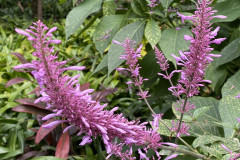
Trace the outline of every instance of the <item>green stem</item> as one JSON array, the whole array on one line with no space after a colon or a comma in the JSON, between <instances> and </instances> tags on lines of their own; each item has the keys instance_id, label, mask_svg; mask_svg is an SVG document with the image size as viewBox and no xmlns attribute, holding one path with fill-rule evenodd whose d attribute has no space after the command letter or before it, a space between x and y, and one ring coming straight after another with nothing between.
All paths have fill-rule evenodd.
<instances>
[{"instance_id":1,"label":"green stem","mask_svg":"<svg viewBox=\"0 0 240 160\"><path fill-rule=\"evenodd\" d=\"M190 155L199 159L206 159L207 157L201 154L192 152L184 149L181 149L173 147L163 146L158 147L165 150L168 150L174 152L184 153L185 154Z\"/></svg>"}]
</instances>

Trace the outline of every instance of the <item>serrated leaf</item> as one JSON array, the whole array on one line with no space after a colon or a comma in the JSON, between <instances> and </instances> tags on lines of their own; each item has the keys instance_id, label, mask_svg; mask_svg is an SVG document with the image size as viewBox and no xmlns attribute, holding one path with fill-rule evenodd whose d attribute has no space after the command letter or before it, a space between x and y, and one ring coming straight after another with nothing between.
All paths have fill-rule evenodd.
<instances>
[{"instance_id":1,"label":"serrated leaf","mask_svg":"<svg viewBox=\"0 0 240 160\"><path fill-rule=\"evenodd\" d=\"M173 0L161 0L161 3L164 8L167 9L169 8L169 6Z\"/></svg>"},{"instance_id":2,"label":"serrated leaf","mask_svg":"<svg viewBox=\"0 0 240 160\"><path fill-rule=\"evenodd\" d=\"M100 10L102 2L102 0L86 0L88 1L84 1L81 3L76 7L71 10L67 16L66 21L65 27L66 39L76 31L81 25L85 19L86 18L91 14Z\"/></svg>"},{"instance_id":3,"label":"serrated leaf","mask_svg":"<svg viewBox=\"0 0 240 160\"><path fill-rule=\"evenodd\" d=\"M238 18L239 16L240 18L240 1L238 0L228 0L221 2L217 3L214 7L214 11L215 10L219 11L215 14L218 15L223 15L228 17L225 19L217 19L219 18L213 19L213 22L229 22L234 20Z\"/></svg>"},{"instance_id":4,"label":"serrated leaf","mask_svg":"<svg viewBox=\"0 0 240 160\"><path fill-rule=\"evenodd\" d=\"M213 82L209 84L211 85L210 86L214 89L213 90L218 93L220 89L220 88L223 84L225 81L227 77L227 75L228 73L226 68L224 67L217 67L217 65L219 58L214 58L213 56L214 61L211 62L208 66L205 73L205 79L210 80ZM217 54L219 54L218 52Z\"/></svg>"},{"instance_id":5,"label":"serrated leaf","mask_svg":"<svg viewBox=\"0 0 240 160\"><path fill-rule=\"evenodd\" d=\"M183 28L179 30L176 30L175 28L171 28L164 31L163 32L161 36L161 38L159 44L165 56L168 60L173 62L176 68L176 63L175 59L170 55L172 54L176 54L174 55L179 56L179 50L184 51L188 50L189 48L190 42L184 40L184 35L192 35L191 31L189 29Z\"/></svg>"},{"instance_id":6,"label":"serrated leaf","mask_svg":"<svg viewBox=\"0 0 240 160\"><path fill-rule=\"evenodd\" d=\"M102 8L103 12L103 15L107 16L110 15L114 15L115 13L116 5L114 1L115 0L105 0L103 3L103 10Z\"/></svg>"},{"instance_id":7,"label":"serrated leaf","mask_svg":"<svg viewBox=\"0 0 240 160\"><path fill-rule=\"evenodd\" d=\"M211 106L207 107L203 107L195 109L193 113L193 118L196 119L206 113L211 107Z\"/></svg>"},{"instance_id":8,"label":"serrated leaf","mask_svg":"<svg viewBox=\"0 0 240 160\"><path fill-rule=\"evenodd\" d=\"M222 89L222 97L223 97L220 101L219 106L219 110L221 118L223 123L224 129L224 133L226 138L230 138L234 136L235 132L234 128L238 126L239 126L239 122L237 120L240 116L240 112L239 108L240 104L240 99L235 97L240 93L240 85L239 81L240 77L240 71L237 72L237 73L230 78L228 80L224 85Z\"/></svg>"},{"instance_id":9,"label":"serrated leaf","mask_svg":"<svg viewBox=\"0 0 240 160\"><path fill-rule=\"evenodd\" d=\"M193 114L195 110L203 107L210 106L211 106L204 114L200 115L193 121L193 119L188 114L184 114L186 115L184 120L191 126L189 132L192 136L196 136L206 134L221 136L218 128L220 126L217 124L221 123L221 120L220 115L218 109L219 101L213 98L198 97L194 97L189 99L190 102L195 104L196 108L191 110L190 111L191 114ZM175 110L175 107L176 103L174 103L172 107L172 109L176 117L180 118L180 112Z\"/></svg>"},{"instance_id":10,"label":"serrated leaf","mask_svg":"<svg viewBox=\"0 0 240 160\"><path fill-rule=\"evenodd\" d=\"M131 3L131 7L134 12L138 15L140 16L144 16L144 12L142 8L141 9L141 5L137 2L139 1L133 0Z\"/></svg>"},{"instance_id":11,"label":"serrated leaf","mask_svg":"<svg viewBox=\"0 0 240 160\"><path fill-rule=\"evenodd\" d=\"M240 55L240 38L239 38L237 39L236 39L229 44L221 51L221 55L223 55L219 58L218 59L217 66L219 66L223 64L227 63L239 57Z\"/></svg>"},{"instance_id":12,"label":"serrated leaf","mask_svg":"<svg viewBox=\"0 0 240 160\"><path fill-rule=\"evenodd\" d=\"M104 68L108 66L108 55L105 55L100 63L91 75L92 75L98 72Z\"/></svg>"},{"instance_id":13,"label":"serrated leaf","mask_svg":"<svg viewBox=\"0 0 240 160\"><path fill-rule=\"evenodd\" d=\"M145 36L151 45L153 49L155 46L159 41L161 37L161 31L159 27L157 22L153 19L151 18L146 25L145 30Z\"/></svg>"},{"instance_id":14,"label":"serrated leaf","mask_svg":"<svg viewBox=\"0 0 240 160\"><path fill-rule=\"evenodd\" d=\"M115 35L113 39L121 43L128 38L136 42L137 45L142 39L143 34L144 30L145 21L136 21L138 22L134 22L124 27ZM124 49L122 46L115 44L112 42L108 52L108 74L109 74L117 67L124 61L118 58L124 53Z\"/></svg>"},{"instance_id":15,"label":"serrated leaf","mask_svg":"<svg viewBox=\"0 0 240 160\"><path fill-rule=\"evenodd\" d=\"M221 137L209 135L202 135L198 137L193 141L192 147L193 146L195 148L196 148L202 145L211 144L214 142L219 141L220 141L224 138Z\"/></svg>"},{"instance_id":16,"label":"serrated leaf","mask_svg":"<svg viewBox=\"0 0 240 160\"><path fill-rule=\"evenodd\" d=\"M109 16L103 17L97 26L95 31L93 37L94 42L97 49L100 53L102 55L104 51L108 46L111 42L113 38L118 31L122 25L120 24L122 24L125 17L124 15L111 15ZM106 36L108 36L109 37L105 39Z\"/></svg>"},{"instance_id":17,"label":"serrated leaf","mask_svg":"<svg viewBox=\"0 0 240 160\"><path fill-rule=\"evenodd\" d=\"M214 149L210 147L201 145L201 148L206 152L207 152L216 157L219 159L222 159L222 156L219 151Z\"/></svg>"}]
</instances>

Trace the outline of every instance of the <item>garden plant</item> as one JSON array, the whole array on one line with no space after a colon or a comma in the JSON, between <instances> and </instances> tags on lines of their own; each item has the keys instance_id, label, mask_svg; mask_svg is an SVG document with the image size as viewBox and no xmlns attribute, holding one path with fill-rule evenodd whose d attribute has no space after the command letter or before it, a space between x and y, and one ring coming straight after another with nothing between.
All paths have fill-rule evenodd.
<instances>
[{"instance_id":1,"label":"garden plant","mask_svg":"<svg viewBox=\"0 0 240 160\"><path fill-rule=\"evenodd\" d=\"M38 0L38 9L37 18L31 18L26 15L16 22L9 18L7 13L13 11L4 8L0 13L5 16L1 17L0 58L1 65L0 75L0 159L35 160L54 160L111 159L132 160L137 159L192 160L196 159L215 160L237 160L240 156L239 128L240 118L240 23L240 1L236 0L98 0L62 0L56 1ZM18 7L24 12L24 8L34 15L34 9L28 8L25 2L18 1ZM55 10L44 10L51 3L58 8L57 15L51 16ZM6 2L1 4L1 8L10 5ZM31 0L28 4L35 5Z\"/></svg>"}]
</instances>

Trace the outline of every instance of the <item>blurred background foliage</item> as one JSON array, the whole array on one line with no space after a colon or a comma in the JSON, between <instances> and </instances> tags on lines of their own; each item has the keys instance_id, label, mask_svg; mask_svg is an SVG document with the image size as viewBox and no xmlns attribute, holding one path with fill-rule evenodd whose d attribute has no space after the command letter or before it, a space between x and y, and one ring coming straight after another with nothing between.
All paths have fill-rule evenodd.
<instances>
[{"instance_id":1,"label":"blurred background foliage","mask_svg":"<svg viewBox=\"0 0 240 160\"><path fill-rule=\"evenodd\" d=\"M152 96L148 99L156 113L163 113L166 121L179 117L172 104L177 100L167 89L170 85L168 81L158 76L157 73L161 71L156 63L154 52L152 48L156 45L161 49L170 63L170 71L175 69L176 65L171 55L173 53L178 54L178 50L188 50L189 43L183 40L183 34L190 34L191 23L183 24L177 16L177 11L183 14L193 14L195 7L195 0L162 0L158 6L152 9L147 6L148 0L60 0L0 0L0 122L0 159L12 159L23 160L32 158L36 160L51 159L56 160L66 157L70 159L105 159L106 152L99 137L90 145L78 146L82 137L74 136L74 130L69 133L71 141L66 143L61 139L67 135L61 134L61 127L57 127L52 131L45 131L42 142L38 135L42 123L41 117L49 111L44 110L44 104L34 104L33 100L39 96L36 82L29 72L14 72L13 67L20 63L25 63L35 58L30 54L34 51L27 39L15 33L14 28L26 29L39 17L50 28L57 25L58 29L53 36L63 42L55 47L55 51L59 51L59 60L65 60L69 61L68 65L83 65L88 68L81 73L79 81L84 88L92 88L97 91L92 96L104 103L109 103L107 110L116 106L120 107L118 113L122 113L131 120L139 118L143 121L151 121L151 114L143 101L138 99L136 95L137 90L131 85L125 85L129 79L127 73L115 71L115 68L123 63L117 58L123 53L123 49L115 44L111 43L113 39L121 42L127 37L143 45L142 55L140 59L141 75L149 80L144 83L144 89L148 89ZM222 58L217 58L207 69L205 78L214 82L199 89L201 95L191 100L197 104L197 109L192 112L197 116L193 119L186 116L184 120L191 125L191 136L184 139L202 154L218 159L226 159L230 156L219 148L220 141L234 151L239 150L239 125L236 118L240 116L240 101L233 98L240 92L239 74L240 58L240 1L234 0L214 0L213 7L228 18L224 20L216 20L212 27L221 26L218 36L228 38L220 45L213 46L215 49L214 53L221 54ZM163 141L171 141L168 131L164 132L164 125L159 132L163 135ZM63 154L65 147L61 150L57 149L61 145L70 146L67 153ZM209 141L203 142L204 137L198 135L211 137ZM175 75L172 80L176 83L179 75ZM190 157L183 155L178 158L183 160ZM76 72L67 72L73 76ZM159 152L164 156L168 152ZM38 1L42 2L39 9ZM177 26L181 30L176 30ZM199 127L204 129L199 131ZM39 142L35 143L37 138Z\"/></svg>"}]
</instances>

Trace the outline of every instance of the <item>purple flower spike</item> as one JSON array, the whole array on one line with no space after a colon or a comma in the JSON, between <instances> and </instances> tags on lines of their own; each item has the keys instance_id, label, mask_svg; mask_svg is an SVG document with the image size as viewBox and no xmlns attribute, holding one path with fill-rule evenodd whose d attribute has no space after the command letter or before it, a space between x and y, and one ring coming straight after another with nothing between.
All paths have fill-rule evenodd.
<instances>
[{"instance_id":1,"label":"purple flower spike","mask_svg":"<svg viewBox=\"0 0 240 160\"><path fill-rule=\"evenodd\" d=\"M107 152L110 154L115 154L120 157L124 157L123 159L133 160L135 158L130 156L132 152L118 153L120 147L124 145L130 147L133 145L143 146L147 148L152 148L156 150L157 147L161 146L161 138L159 134L152 130L146 130L146 123L141 123L138 121L129 121L120 114L113 114L117 110L117 106L110 111L103 109L108 106L92 99L92 89L87 89L81 92L78 82L79 75L72 77L67 75L63 75L63 71L68 70L82 70L86 67L80 66L72 66L64 68L65 61L61 62L57 61L57 54L54 54L53 47L50 46L52 42L59 42L52 39L52 32L56 30L56 27L49 30L47 26L40 21L36 21L26 32L18 29L16 31L30 38L32 44L36 51L32 54L39 59L38 60L34 60L30 63L21 65L15 67L16 69L25 68L31 68L33 76L37 81L40 87L42 96L35 101L36 103L42 101L48 103L46 108L54 112L46 116L42 119L45 120L57 116L59 119L42 126L46 128L50 128L61 123L64 123L70 125L65 128L63 132L67 132L72 126L76 127L79 131L78 135L85 134L80 145L84 145L92 142L92 137L101 136L106 147ZM126 58L130 69L127 71L132 71L138 79L133 82L140 86L145 79L139 76L139 67L137 63L137 58L141 56L132 48L134 42L127 40L125 44L118 43L126 48L125 52L130 54L123 55L122 58ZM120 145L112 145L112 143L116 137L120 140ZM143 96L147 96L145 92ZM66 119L64 120L58 120L60 119Z\"/></svg>"},{"instance_id":2,"label":"purple flower spike","mask_svg":"<svg viewBox=\"0 0 240 160\"><path fill-rule=\"evenodd\" d=\"M83 137L82 140L82 142L78 145L84 145L88 143L91 143L92 142L92 138L91 140L90 136L87 135Z\"/></svg>"},{"instance_id":3,"label":"purple flower spike","mask_svg":"<svg viewBox=\"0 0 240 160\"><path fill-rule=\"evenodd\" d=\"M181 74L181 79L177 82L179 82L175 88L178 92L178 95L186 94L188 98L198 94L199 92L198 88L204 85L201 83L209 81L203 81L204 76L206 68L211 61L213 61L212 57L218 57L218 55L208 54L214 49L209 46L213 43L219 44L226 39L224 38L214 39L217 34L219 27L212 31L210 30L212 29L211 25L210 20L214 18L225 18L222 16L211 16L217 11L213 11L211 7L209 7L211 1L205 0L198 0L197 11L195 11L195 15L190 16L186 16L178 13L179 17L181 17L183 21L187 19L193 22L194 26L192 29L194 35L193 37L186 35L184 36L185 40L189 40L191 44L189 52L183 52L180 57L172 55L175 59L178 65L182 65L183 67Z\"/></svg>"},{"instance_id":4,"label":"purple flower spike","mask_svg":"<svg viewBox=\"0 0 240 160\"><path fill-rule=\"evenodd\" d=\"M178 156L178 154L174 154L170 156L165 159L165 160L169 160L174 158Z\"/></svg>"}]
</instances>

